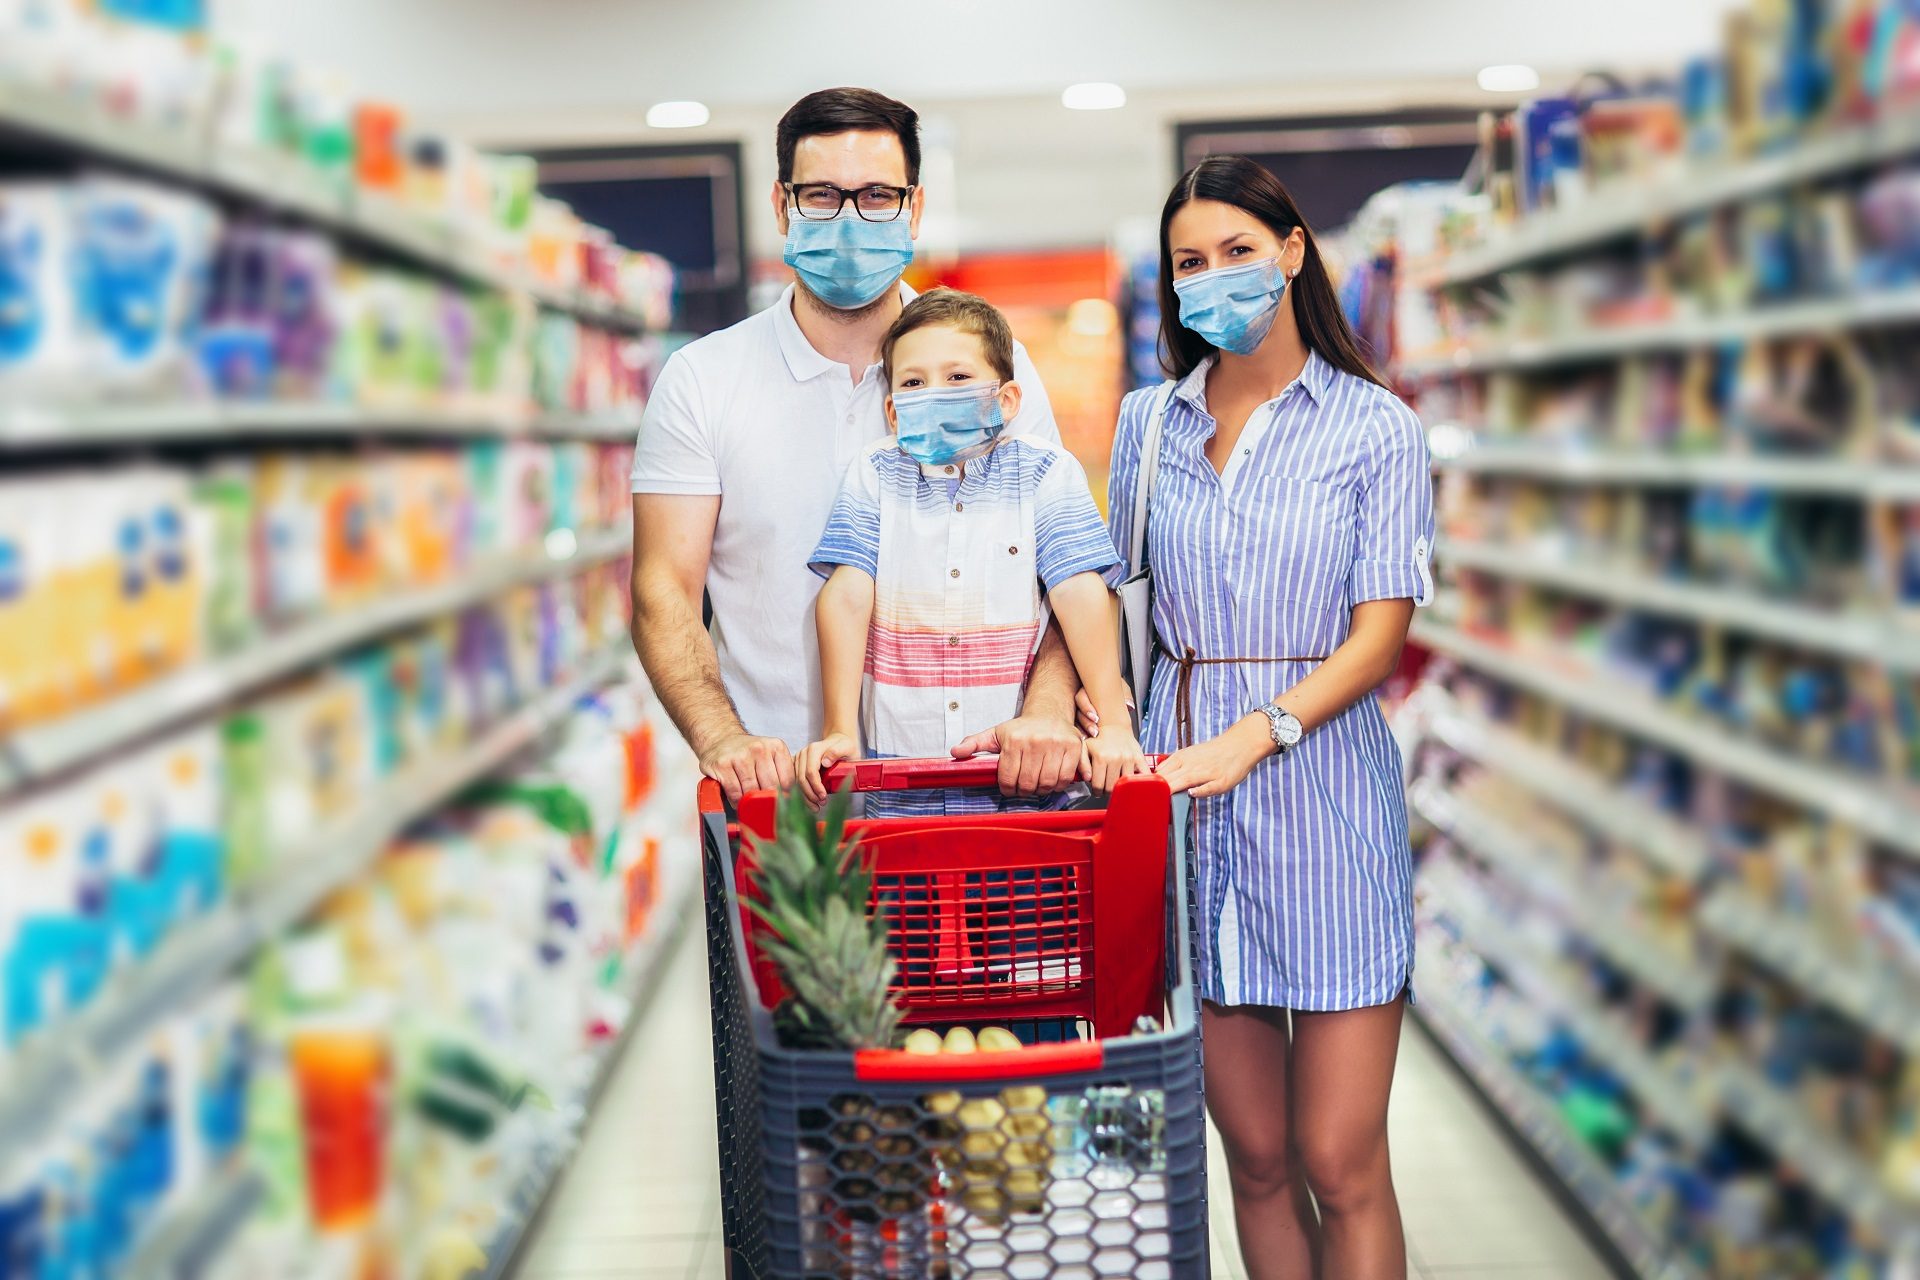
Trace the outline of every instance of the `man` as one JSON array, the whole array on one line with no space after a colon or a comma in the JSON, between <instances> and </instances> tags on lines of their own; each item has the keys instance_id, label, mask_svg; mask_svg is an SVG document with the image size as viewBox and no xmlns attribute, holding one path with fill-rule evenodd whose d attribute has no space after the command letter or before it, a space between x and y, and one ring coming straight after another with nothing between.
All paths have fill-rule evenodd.
<instances>
[{"instance_id":1,"label":"man","mask_svg":"<svg viewBox=\"0 0 1920 1280\"><path fill-rule=\"evenodd\" d=\"M813 605L821 583L806 565L848 467L863 448L886 433L879 342L913 292L900 283L924 211L917 115L905 105L869 90L846 88L814 92L790 108L777 127L778 176L770 198L797 281L773 307L675 352L661 372L644 415L632 475L634 502L633 637L656 693L710 776L736 801L746 791L792 785L794 756L822 727L822 696ZM979 730L953 747L956 758L998 750L1003 791L1033 793L1055 790L1074 780L1082 745L1073 723L1077 681L1056 629L1043 641L1019 718ZM1008 430L1059 443L1049 404L1025 350L1015 345L1016 374L1028 395ZM701 626L703 588L713 603L712 634Z\"/></svg>"}]
</instances>

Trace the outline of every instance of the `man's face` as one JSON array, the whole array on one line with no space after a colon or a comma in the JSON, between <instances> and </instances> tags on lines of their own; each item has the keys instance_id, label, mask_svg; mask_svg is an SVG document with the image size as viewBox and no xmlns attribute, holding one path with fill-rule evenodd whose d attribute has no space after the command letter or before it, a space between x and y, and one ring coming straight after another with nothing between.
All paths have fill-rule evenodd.
<instances>
[{"instance_id":1,"label":"man's face","mask_svg":"<svg viewBox=\"0 0 1920 1280\"><path fill-rule=\"evenodd\" d=\"M892 131L860 131L804 137L796 144L791 182L795 186L811 183L828 183L850 191L876 185L903 187L909 185L905 156L898 137ZM771 195L780 234L786 235L792 215L787 187L776 180ZM917 240L924 203L924 189L915 187L904 216L910 218L911 233ZM846 219L859 217L850 205L838 215Z\"/></svg>"}]
</instances>

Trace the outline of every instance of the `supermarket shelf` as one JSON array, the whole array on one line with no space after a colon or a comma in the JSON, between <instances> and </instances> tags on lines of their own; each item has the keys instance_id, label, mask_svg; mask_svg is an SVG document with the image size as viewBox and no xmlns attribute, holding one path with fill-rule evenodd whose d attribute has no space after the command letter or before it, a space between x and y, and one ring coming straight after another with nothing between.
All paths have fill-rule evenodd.
<instances>
[{"instance_id":1,"label":"supermarket shelf","mask_svg":"<svg viewBox=\"0 0 1920 1280\"><path fill-rule=\"evenodd\" d=\"M1892 1194L1867 1161L1821 1127L1804 1110L1747 1065L1730 1062L1723 1065L1721 1093L1727 1114L1746 1132L1795 1169L1834 1206L1871 1227L1895 1247L1920 1247L1920 1202L1900 1200Z\"/></svg>"},{"instance_id":2,"label":"supermarket shelf","mask_svg":"<svg viewBox=\"0 0 1920 1280\"><path fill-rule=\"evenodd\" d=\"M504 1220L487 1250L487 1264L481 1280L503 1280L512 1270L520 1248L555 1186L580 1148L587 1123L644 1014L646 1004L657 985L660 974L696 912L696 879L688 876L686 886L671 899L660 903L639 949L627 962L634 975L627 992L631 1011L616 1037L601 1049L586 1087L560 1120L551 1139L523 1171L509 1197Z\"/></svg>"},{"instance_id":3,"label":"supermarket shelf","mask_svg":"<svg viewBox=\"0 0 1920 1280\"><path fill-rule=\"evenodd\" d=\"M639 330L646 326L641 314L569 291L537 284L492 262L482 247L456 235L452 228L383 197L325 181L311 169L285 156L237 151L191 131L113 115L96 105L50 89L0 78L0 131L28 135L62 149L163 177L173 182L236 197L295 215L314 224L408 258L430 269L489 287L528 293L543 305L603 326Z\"/></svg>"},{"instance_id":4,"label":"supermarket shelf","mask_svg":"<svg viewBox=\"0 0 1920 1280\"><path fill-rule=\"evenodd\" d=\"M1590 1056L1610 1068L1663 1127L1695 1147L1705 1142L1712 1130L1712 1105L1641 1046L1632 1030L1582 997L1568 981L1562 963L1514 933L1470 900L1471 895L1445 884L1446 878L1428 875L1428 890L1439 889L1440 912L1451 917L1461 930L1465 946L1500 969L1510 983L1566 1026Z\"/></svg>"},{"instance_id":5,"label":"supermarket shelf","mask_svg":"<svg viewBox=\"0 0 1920 1280\"><path fill-rule=\"evenodd\" d=\"M1529 217L1515 230L1484 246L1452 256L1433 274L1437 284L1460 286L1513 268L1625 238L1661 222L1920 151L1920 114L1907 110L1870 125L1848 127L1813 136L1777 155L1692 167L1660 185L1606 192L1574 206Z\"/></svg>"},{"instance_id":6,"label":"supermarket shelf","mask_svg":"<svg viewBox=\"0 0 1920 1280\"><path fill-rule=\"evenodd\" d=\"M1595 905L1589 892L1536 855L1527 839L1520 833L1423 779L1410 788L1409 798L1417 812L1470 851L1494 865L1531 896L1554 907L1586 941L1623 972L1683 1010L1701 1009L1712 999L1718 985L1718 971L1677 952L1616 911Z\"/></svg>"},{"instance_id":7,"label":"supermarket shelf","mask_svg":"<svg viewBox=\"0 0 1920 1280\"><path fill-rule=\"evenodd\" d=\"M1864 501L1920 501L1920 467L1895 461L1825 457L1804 458L1727 453L1686 455L1649 450L1619 451L1595 447L1503 440L1479 443L1455 456L1436 458L1436 466L1444 470L1540 478L1569 484L1642 485L1675 488L1694 486L1748 487L1859 498Z\"/></svg>"},{"instance_id":8,"label":"supermarket shelf","mask_svg":"<svg viewBox=\"0 0 1920 1280\"><path fill-rule=\"evenodd\" d=\"M1520 653L1504 644L1472 636L1458 628L1416 619L1412 635L1415 642L1505 681L1564 704L1586 715L1689 756L1704 766L1847 823L1895 849L1920 858L1920 811L1890 794L1883 784L1778 750L1741 740L1726 730L1695 719L1606 674L1569 672L1563 659Z\"/></svg>"},{"instance_id":9,"label":"supermarket shelf","mask_svg":"<svg viewBox=\"0 0 1920 1280\"><path fill-rule=\"evenodd\" d=\"M1492 544L1449 540L1442 549L1442 564L1595 598L1625 607L1691 619L1708 626L1728 628L1776 640L1796 647L1881 663L1901 671L1920 671L1920 632L1899 627L1891 618L1826 611L1811 605L1776 601L1755 593L1659 578L1646 570L1577 563L1556 556L1507 550Z\"/></svg>"},{"instance_id":10,"label":"supermarket shelf","mask_svg":"<svg viewBox=\"0 0 1920 1280\"><path fill-rule=\"evenodd\" d=\"M1445 704L1429 718L1431 732L1454 751L1528 787L1553 806L1573 816L1610 839L1636 847L1667 871L1689 881L1697 881L1708 868L1709 854L1697 834L1685 824L1652 807L1575 762L1514 733Z\"/></svg>"},{"instance_id":11,"label":"supermarket shelf","mask_svg":"<svg viewBox=\"0 0 1920 1280\"><path fill-rule=\"evenodd\" d=\"M366 608L316 619L263 639L234 654L209 660L153 681L104 704L0 740L0 799L38 780L215 707L262 684L312 664L329 655L382 635L489 599L516 585L570 576L590 567L618 559L630 551L631 535L624 528L583 534L567 556L557 558L546 549L498 560L441 586L391 595Z\"/></svg>"},{"instance_id":12,"label":"supermarket shelf","mask_svg":"<svg viewBox=\"0 0 1920 1280\"><path fill-rule=\"evenodd\" d=\"M446 756L410 766L378 785L360 811L321 828L299 847L285 850L274 882L236 893L235 899L175 933L136 968L118 977L93 1001L62 1026L28 1045L0 1078L0 1150L18 1150L37 1139L96 1074L98 1063L113 1060L165 1015L205 991L246 958L308 914L336 889L357 879L409 824L428 814L472 782L491 773L569 716L580 698L616 676L631 659L624 640L583 662L576 677L542 694L483 733L475 742Z\"/></svg>"},{"instance_id":13,"label":"supermarket shelf","mask_svg":"<svg viewBox=\"0 0 1920 1280\"><path fill-rule=\"evenodd\" d=\"M1915 982L1910 978L1903 979L1891 965L1866 962L1838 954L1803 922L1768 908L1737 887L1725 886L1710 893L1697 916L1702 928L1728 945L1750 955L1832 1007L1847 1014L1912 1055L1920 1055L1920 1000L1915 999Z\"/></svg>"},{"instance_id":14,"label":"supermarket shelf","mask_svg":"<svg viewBox=\"0 0 1920 1280\"><path fill-rule=\"evenodd\" d=\"M191 1280L205 1273L208 1264L235 1237L265 1197L267 1186L256 1170L243 1166L218 1176L196 1196L155 1222L120 1274L126 1280Z\"/></svg>"},{"instance_id":15,"label":"supermarket shelf","mask_svg":"<svg viewBox=\"0 0 1920 1280\"><path fill-rule=\"evenodd\" d=\"M1576 364L1650 352L1673 351L1810 334L1823 334L1878 326L1920 322L1920 287L1761 306L1744 312L1643 325L1597 327L1561 337L1488 342L1458 348L1451 353L1403 362L1397 371L1408 379Z\"/></svg>"},{"instance_id":16,"label":"supermarket shelf","mask_svg":"<svg viewBox=\"0 0 1920 1280\"><path fill-rule=\"evenodd\" d=\"M638 431L638 415L519 414L493 411L409 407L383 408L348 404L283 402L208 402L128 406L91 406L60 409L7 408L0 411L0 447L89 447L170 441L271 439L278 437L404 435L503 437L534 435L545 437L631 442Z\"/></svg>"},{"instance_id":17,"label":"supermarket shelf","mask_svg":"<svg viewBox=\"0 0 1920 1280\"><path fill-rule=\"evenodd\" d=\"M1551 1102L1526 1082L1498 1048L1475 1025L1473 1019L1433 986L1424 986L1413 1014L1543 1162L1558 1176L1574 1200L1580 1204L1641 1280L1704 1280L1697 1271L1681 1260L1671 1257L1661 1241L1631 1207L1608 1168L1568 1128Z\"/></svg>"}]
</instances>

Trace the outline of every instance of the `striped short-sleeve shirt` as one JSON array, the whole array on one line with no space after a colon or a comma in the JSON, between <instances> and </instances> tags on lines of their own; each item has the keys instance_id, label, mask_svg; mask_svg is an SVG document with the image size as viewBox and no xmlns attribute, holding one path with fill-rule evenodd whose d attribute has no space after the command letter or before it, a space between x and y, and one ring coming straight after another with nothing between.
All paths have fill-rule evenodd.
<instances>
[{"instance_id":1,"label":"striped short-sleeve shirt","mask_svg":"<svg viewBox=\"0 0 1920 1280\"><path fill-rule=\"evenodd\" d=\"M960 465L924 467L899 450L891 438L876 443L850 468L811 563L822 577L845 564L875 579L875 604L863 678L862 723L865 754L874 757L945 757L960 739L1017 716L1042 619L1042 594L1079 573L1107 573L1119 561L1080 464L1060 447L1028 437L1005 437L990 453ZM941 812L998 808L996 794L953 795L938 804Z\"/></svg>"}]
</instances>

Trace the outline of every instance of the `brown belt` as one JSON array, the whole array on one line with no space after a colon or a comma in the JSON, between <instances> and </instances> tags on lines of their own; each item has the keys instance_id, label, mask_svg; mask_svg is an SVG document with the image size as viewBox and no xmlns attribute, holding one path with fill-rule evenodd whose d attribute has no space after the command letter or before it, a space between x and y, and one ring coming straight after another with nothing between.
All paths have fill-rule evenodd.
<instances>
[{"instance_id":1,"label":"brown belt","mask_svg":"<svg viewBox=\"0 0 1920 1280\"><path fill-rule=\"evenodd\" d=\"M1176 708L1177 744L1182 749L1192 745L1191 706L1191 686L1195 669L1201 667L1240 665L1274 665L1296 662L1314 662L1325 661L1325 657L1221 658L1200 658L1189 645L1184 655L1176 660L1179 671L1176 693Z\"/></svg>"}]
</instances>

